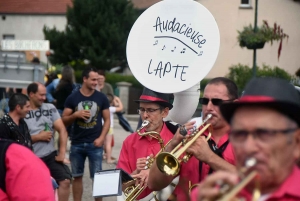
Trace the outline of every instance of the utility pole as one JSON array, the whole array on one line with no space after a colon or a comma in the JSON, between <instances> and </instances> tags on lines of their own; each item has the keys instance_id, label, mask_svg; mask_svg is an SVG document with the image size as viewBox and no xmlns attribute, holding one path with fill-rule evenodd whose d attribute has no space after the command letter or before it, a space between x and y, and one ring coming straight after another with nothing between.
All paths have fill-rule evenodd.
<instances>
[{"instance_id":1,"label":"utility pole","mask_svg":"<svg viewBox=\"0 0 300 201\"><path fill-rule=\"evenodd\" d=\"M254 32L257 32L257 14L258 0L255 0L255 9L254 24ZM252 68L253 72L253 77L256 77L256 48L254 48L253 51L253 70Z\"/></svg>"}]
</instances>

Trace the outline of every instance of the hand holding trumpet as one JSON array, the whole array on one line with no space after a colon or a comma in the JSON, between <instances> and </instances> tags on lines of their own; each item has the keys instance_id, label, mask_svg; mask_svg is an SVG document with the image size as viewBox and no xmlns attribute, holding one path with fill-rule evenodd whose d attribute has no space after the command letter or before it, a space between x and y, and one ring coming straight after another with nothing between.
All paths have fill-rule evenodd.
<instances>
[{"instance_id":1,"label":"hand holding trumpet","mask_svg":"<svg viewBox=\"0 0 300 201\"><path fill-rule=\"evenodd\" d=\"M206 163L212 158L213 152L210 148L207 141L206 136L200 136L200 137L196 139L194 143L187 149L187 153L191 154L199 160Z\"/></svg>"},{"instance_id":2,"label":"hand holding trumpet","mask_svg":"<svg viewBox=\"0 0 300 201\"><path fill-rule=\"evenodd\" d=\"M236 195L240 195L250 201L250 194L243 191L244 188L251 183L253 189L251 201L257 201L261 195L260 188L260 183L259 185L260 180L257 171L251 169L257 164L256 159L251 157L245 161L245 166L239 169L239 171L231 172L223 171L219 171L207 177L199 186L198 196L197 201L207 201L214 200L223 201L227 201L236 200Z\"/></svg>"},{"instance_id":3,"label":"hand holding trumpet","mask_svg":"<svg viewBox=\"0 0 300 201\"><path fill-rule=\"evenodd\" d=\"M207 177L206 178L203 182L199 184L198 189L198 196L197 200L200 201L211 201L218 200L218 198L222 193L223 195L223 190L221 187L221 183L225 183L231 186L238 184L239 178L238 174L236 173L232 173L225 171L219 171Z\"/></svg>"},{"instance_id":4,"label":"hand holding trumpet","mask_svg":"<svg viewBox=\"0 0 300 201\"><path fill-rule=\"evenodd\" d=\"M166 149L168 152L172 150L185 139L188 138L190 133L188 131L194 128L195 121L191 121L193 122L189 122L179 127L176 132L174 136L169 144Z\"/></svg>"},{"instance_id":5,"label":"hand holding trumpet","mask_svg":"<svg viewBox=\"0 0 300 201\"><path fill-rule=\"evenodd\" d=\"M139 186L139 188L146 187L147 187L148 180L149 176L149 172L150 170L148 169L146 170L141 170L139 174L132 175L132 177L136 179L135 187L136 186L140 185Z\"/></svg>"}]
</instances>

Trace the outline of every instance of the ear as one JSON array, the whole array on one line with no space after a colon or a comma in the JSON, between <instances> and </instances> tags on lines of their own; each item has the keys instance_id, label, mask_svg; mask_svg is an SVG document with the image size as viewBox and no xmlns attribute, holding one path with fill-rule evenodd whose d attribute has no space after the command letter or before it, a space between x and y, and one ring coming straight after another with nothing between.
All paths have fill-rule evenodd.
<instances>
[{"instance_id":1,"label":"ear","mask_svg":"<svg viewBox=\"0 0 300 201\"><path fill-rule=\"evenodd\" d=\"M169 112L169 108L167 107L163 109L162 114L163 119L164 118L168 116Z\"/></svg>"},{"instance_id":2,"label":"ear","mask_svg":"<svg viewBox=\"0 0 300 201\"><path fill-rule=\"evenodd\" d=\"M300 129L298 129L295 134L294 136L295 144L294 155L295 159L299 160L300 158Z\"/></svg>"},{"instance_id":3,"label":"ear","mask_svg":"<svg viewBox=\"0 0 300 201\"><path fill-rule=\"evenodd\" d=\"M30 94L27 94L30 99L32 95L32 92L28 93Z\"/></svg>"},{"instance_id":4,"label":"ear","mask_svg":"<svg viewBox=\"0 0 300 201\"><path fill-rule=\"evenodd\" d=\"M20 110L21 108L21 106L20 105L16 105L15 110Z\"/></svg>"}]
</instances>

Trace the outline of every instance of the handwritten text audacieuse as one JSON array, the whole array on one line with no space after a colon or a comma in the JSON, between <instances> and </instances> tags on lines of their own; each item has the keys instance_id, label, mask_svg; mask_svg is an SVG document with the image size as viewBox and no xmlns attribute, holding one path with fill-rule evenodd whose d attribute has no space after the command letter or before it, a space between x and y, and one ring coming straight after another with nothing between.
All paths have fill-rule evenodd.
<instances>
[{"instance_id":1,"label":"handwritten text audacieuse","mask_svg":"<svg viewBox=\"0 0 300 201\"><path fill-rule=\"evenodd\" d=\"M160 19L160 17L157 17L156 22L156 24L152 27L155 27L156 31L160 31L161 33L170 31L172 32L176 32L180 34L182 34L191 39L193 43L198 45L198 48L202 48L202 46L206 41L207 40L202 37L204 36L200 34L199 31L193 30L193 28L184 24L179 23L181 22L176 22L176 18L175 18L171 21L167 20L165 21Z\"/></svg>"}]
</instances>

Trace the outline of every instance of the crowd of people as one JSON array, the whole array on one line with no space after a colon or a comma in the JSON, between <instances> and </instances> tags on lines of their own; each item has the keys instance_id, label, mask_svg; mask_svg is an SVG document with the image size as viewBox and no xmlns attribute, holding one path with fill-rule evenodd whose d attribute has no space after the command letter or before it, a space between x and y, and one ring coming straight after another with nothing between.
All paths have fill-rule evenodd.
<instances>
[{"instance_id":1,"label":"crowd of people","mask_svg":"<svg viewBox=\"0 0 300 201\"><path fill-rule=\"evenodd\" d=\"M102 160L104 148L105 147L107 163L116 163L116 159L111 156L112 150L113 126L113 113L123 111L123 105L119 98L114 95L112 88L103 78L104 72L91 67L85 68L82 73L82 84L76 84L73 69L69 66L65 66L62 70L62 76L44 84L35 82L28 85L26 93L19 91L11 94L7 103L8 108L6 112L0 119L0 141L4 144L1 159L1 181L0 200L55 200L65 201L69 200L71 183L74 201L81 200L83 189L82 178L84 170L84 163L87 156L89 160L90 177L93 179L95 172L102 170ZM66 157L68 136L71 142L70 153L70 162ZM54 135L59 135L59 145L56 151ZM26 196L24 196L25 191L20 193L21 188L26 190ZM44 176L40 176L33 171L40 172ZM25 181L30 180L30 187ZM18 174L25 175L17 178ZM40 181L47 177L47 181ZM16 147L14 143L21 145ZM34 173L35 177L29 177ZM100 197L94 200L102 200ZM28 153L28 162L26 159ZM44 192L43 196L39 195Z\"/></svg>"},{"instance_id":2,"label":"crowd of people","mask_svg":"<svg viewBox=\"0 0 300 201\"><path fill-rule=\"evenodd\" d=\"M116 167L128 172L134 179L133 186L144 189L137 196L137 200L145 198L158 200L167 196L167 200L174 201L196 200L201 201L218 200L227 197L225 201L240 197L245 200L288 201L300 200L300 194L297 187L300 171L297 165L300 155L300 115L300 93L287 81L277 78L254 78L247 85L241 97L238 96L238 88L232 80L224 77L213 78L207 84L199 101L202 106L202 124L195 127L196 122L192 120L181 125L163 121L173 107L169 94L163 94L145 88L136 102L142 125L135 133L129 124L124 126L132 133L124 140L118 160L112 156L113 132L113 113L122 113L123 105L119 98L114 95L111 85L105 82L105 72L91 67L85 68L82 72L82 82L79 86L75 81L73 68L67 66L62 69L62 76L45 85L41 83L32 83L28 85L26 95L22 93L13 93L8 100L8 111L0 120L0 160L2 160L0 170L0 200L53 200L68 201L71 187L74 201L81 201L83 192L83 177L85 161L88 157L90 178L93 179L95 172L102 170L102 160L106 159L109 164L116 163ZM69 161L66 157L68 136L71 142ZM54 133L59 135L59 149L55 149ZM180 156L172 152L179 147L185 150ZM163 192L169 186L173 186L173 191ZM165 153L163 160L157 160ZM239 187L234 194L232 189ZM103 200L99 197L94 200ZM193 137L197 132L197 138ZM192 140L191 144L186 146Z\"/></svg>"}]
</instances>

